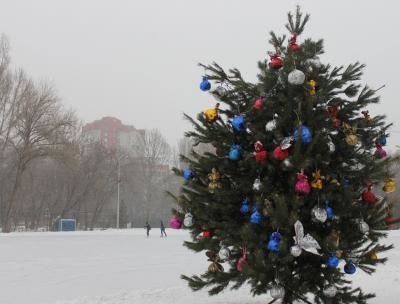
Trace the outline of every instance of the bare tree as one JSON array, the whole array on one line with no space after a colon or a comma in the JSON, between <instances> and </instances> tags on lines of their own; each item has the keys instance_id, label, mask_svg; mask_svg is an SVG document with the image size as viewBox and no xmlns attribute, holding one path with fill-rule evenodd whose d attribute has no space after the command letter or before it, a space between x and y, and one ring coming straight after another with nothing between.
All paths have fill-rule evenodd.
<instances>
[{"instance_id":1,"label":"bare tree","mask_svg":"<svg viewBox=\"0 0 400 304\"><path fill-rule=\"evenodd\" d=\"M15 156L12 165L13 173L11 181L12 186L8 198L2 202L1 211L2 228L3 232L9 232L11 228L10 218L16 210L17 196L18 191L21 186L22 179L25 172L31 163L36 159L50 157L59 158L65 155L66 147L72 144L70 135L74 133L74 129L76 126L76 119L74 113L63 109L59 100L51 87L45 84L41 84L37 85L22 72L19 72L15 80L16 87L11 101L16 105L8 107L13 108L14 115L6 129L8 135L4 149L11 153Z\"/></svg>"}]
</instances>

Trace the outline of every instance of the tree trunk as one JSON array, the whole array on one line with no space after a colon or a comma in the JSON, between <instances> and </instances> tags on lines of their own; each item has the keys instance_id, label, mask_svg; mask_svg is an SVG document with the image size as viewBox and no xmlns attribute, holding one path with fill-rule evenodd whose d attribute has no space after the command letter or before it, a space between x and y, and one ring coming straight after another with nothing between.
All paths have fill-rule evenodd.
<instances>
[{"instance_id":1,"label":"tree trunk","mask_svg":"<svg viewBox=\"0 0 400 304\"><path fill-rule=\"evenodd\" d=\"M16 174L15 181L9 200L6 203L4 217L2 223L2 232L8 233L11 232L11 216L13 212L16 199L17 192L20 186L23 171L21 167L22 166L18 166Z\"/></svg>"}]
</instances>

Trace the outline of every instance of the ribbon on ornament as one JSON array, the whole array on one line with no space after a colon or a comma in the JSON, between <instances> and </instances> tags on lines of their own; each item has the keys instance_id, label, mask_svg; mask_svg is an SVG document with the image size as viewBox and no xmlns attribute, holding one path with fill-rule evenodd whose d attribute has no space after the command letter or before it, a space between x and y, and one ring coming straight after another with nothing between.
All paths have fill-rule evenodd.
<instances>
[{"instance_id":1,"label":"ribbon on ornament","mask_svg":"<svg viewBox=\"0 0 400 304\"><path fill-rule=\"evenodd\" d=\"M294 238L295 243L301 248L306 251L317 255L320 255L317 250L321 248L317 241L310 235L309 234L305 235L304 234L304 230L303 226L301 222L297 220L294 225L295 230L295 234L296 234Z\"/></svg>"}]
</instances>

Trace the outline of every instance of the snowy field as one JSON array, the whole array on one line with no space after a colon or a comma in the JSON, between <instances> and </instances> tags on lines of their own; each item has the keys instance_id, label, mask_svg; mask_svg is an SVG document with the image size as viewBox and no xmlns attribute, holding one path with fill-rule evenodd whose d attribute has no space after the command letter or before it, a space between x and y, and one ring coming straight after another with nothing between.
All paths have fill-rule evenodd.
<instances>
[{"instance_id":1,"label":"snowy field","mask_svg":"<svg viewBox=\"0 0 400 304\"><path fill-rule=\"evenodd\" d=\"M268 302L268 296L250 297L247 287L237 291L229 291L214 297L209 297L206 292L192 293L183 281L179 278L180 274L202 273L208 266L204 253L194 254L181 245L184 239L188 237L185 231L167 231L169 238L159 238L159 229L152 229L150 238L146 239L143 229L131 229L133 230L59 233L13 233L0 235L0 304L151 304L205 304L264 304ZM392 231L387 241L395 244L396 249L388 253L390 260L388 264L379 268L376 274L371 277L359 272L353 276L355 283L368 291L375 292L378 297L370 302L376 304L381 303L390 304L398 303L399 291L396 287L400 282L400 231Z\"/></svg>"}]
</instances>

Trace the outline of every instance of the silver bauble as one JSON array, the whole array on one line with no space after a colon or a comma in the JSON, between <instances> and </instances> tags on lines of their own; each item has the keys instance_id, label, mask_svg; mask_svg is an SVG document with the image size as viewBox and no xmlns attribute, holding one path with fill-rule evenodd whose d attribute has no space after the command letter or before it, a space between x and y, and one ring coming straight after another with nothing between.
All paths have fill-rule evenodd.
<instances>
[{"instance_id":1,"label":"silver bauble","mask_svg":"<svg viewBox=\"0 0 400 304\"><path fill-rule=\"evenodd\" d=\"M291 255L295 257L296 257L300 256L302 252L302 248L298 245L293 245L292 247L291 245L290 251Z\"/></svg>"},{"instance_id":2,"label":"silver bauble","mask_svg":"<svg viewBox=\"0 0 400 304\"><path fill-rule=\"evenodd\" d=\"M284 289L281 285L275 284L271 287L270 291L271 297L274 299L280 299L284 297L285 294L285 290Z\"/></svg>"},{"instance_id":3,"label":"silver bauble","mask_svg":"<svg viewBox=\"0 0 400 304\"><path fill-rule=\"evenodd\" d=\"M218 86L215 90L215 91L218 95L218 96L222 97L226 95L227 91L226 88L225 88L222 86Z\"/></svg>"},{"instance_id":4,"label":"silver bauble","mask_svg":"<svg viewBox=\"0 0 400 304\"><path fill-rule=\"evenodd\" d=\"M262 185L260 179L259 178L255 179L255 180L253 184L253 190L258 191L260 190Z\"/></svg>"},{"instance_id":5,"label":"silver bauble","mask_svg":"<svg viewBox=\"0 0 400 304\"><path fill-rule=\"evenodd\" d=\"M364 234L368 233L369 231L369 226L362 218L358 223L360 232Z\"/></svg>"},{"instance_id":6,"label":"silver bauble","mask_svg":"<svg viewBox=\"0 0 400 304\"><path fill-rule=\"evenodd\" d=\"M267 131L273 131L276 127L277 123L275 119L274 119L270 121L265 125L266 132Z\"/></svg>"},{"instance_id":7,"label":"silver bauble","mask_svg":"<svg viewBox=\"0 0 400 304\"><path fill-rule=\"evenodd\" d=\"M296 69L289 73L288 78L288 82L293 85L300 85L304 83L305 79L305 74L301 71Z\"/></svg>"},{"instance_id":8,"label":"silver bauble","mask_svg":"<svg viewBox=\"0 0 400 304\"><path fill-rule=\"evenodd\" d=\"M333 285L328 285L330 286L326 286L323 290L324 297L325 296L329 298L332 298L336 296L337 292L337 288Z\"/></svg>"},{"instance_id":9,"label":"silver bauble","mask_svg":"<svg viewBox=\"0 0 400 304\"><path fill-rule=\"evenodd\" d=\"M312 216L314 220L324 223L327 219L327 213L325 209L317 206L315 206L312 210Z\"/></svg>"},{"instance_id":10,"label":"silver bauble","mask_svg":"<svg viewBox=\"0 0 400 304\"><path fill-rule=\"evenodd\" d=\"M230 251L227 247L223 247L219 250L218 254L219 258L223 261L225 261L229 260L230 255Z\"/></svg>"},{"instance_id":11,"label":"silver bauble","mask_svg":"<svg viewBox=\"0 0 400 304\"><path fill-rule=\"evenodd\" d=\"M183 224L184 222L184 226L189 227L191 227L193 224L193 217L191 213L186 213L184 219Z\"/></svg>"}]
</instances>

